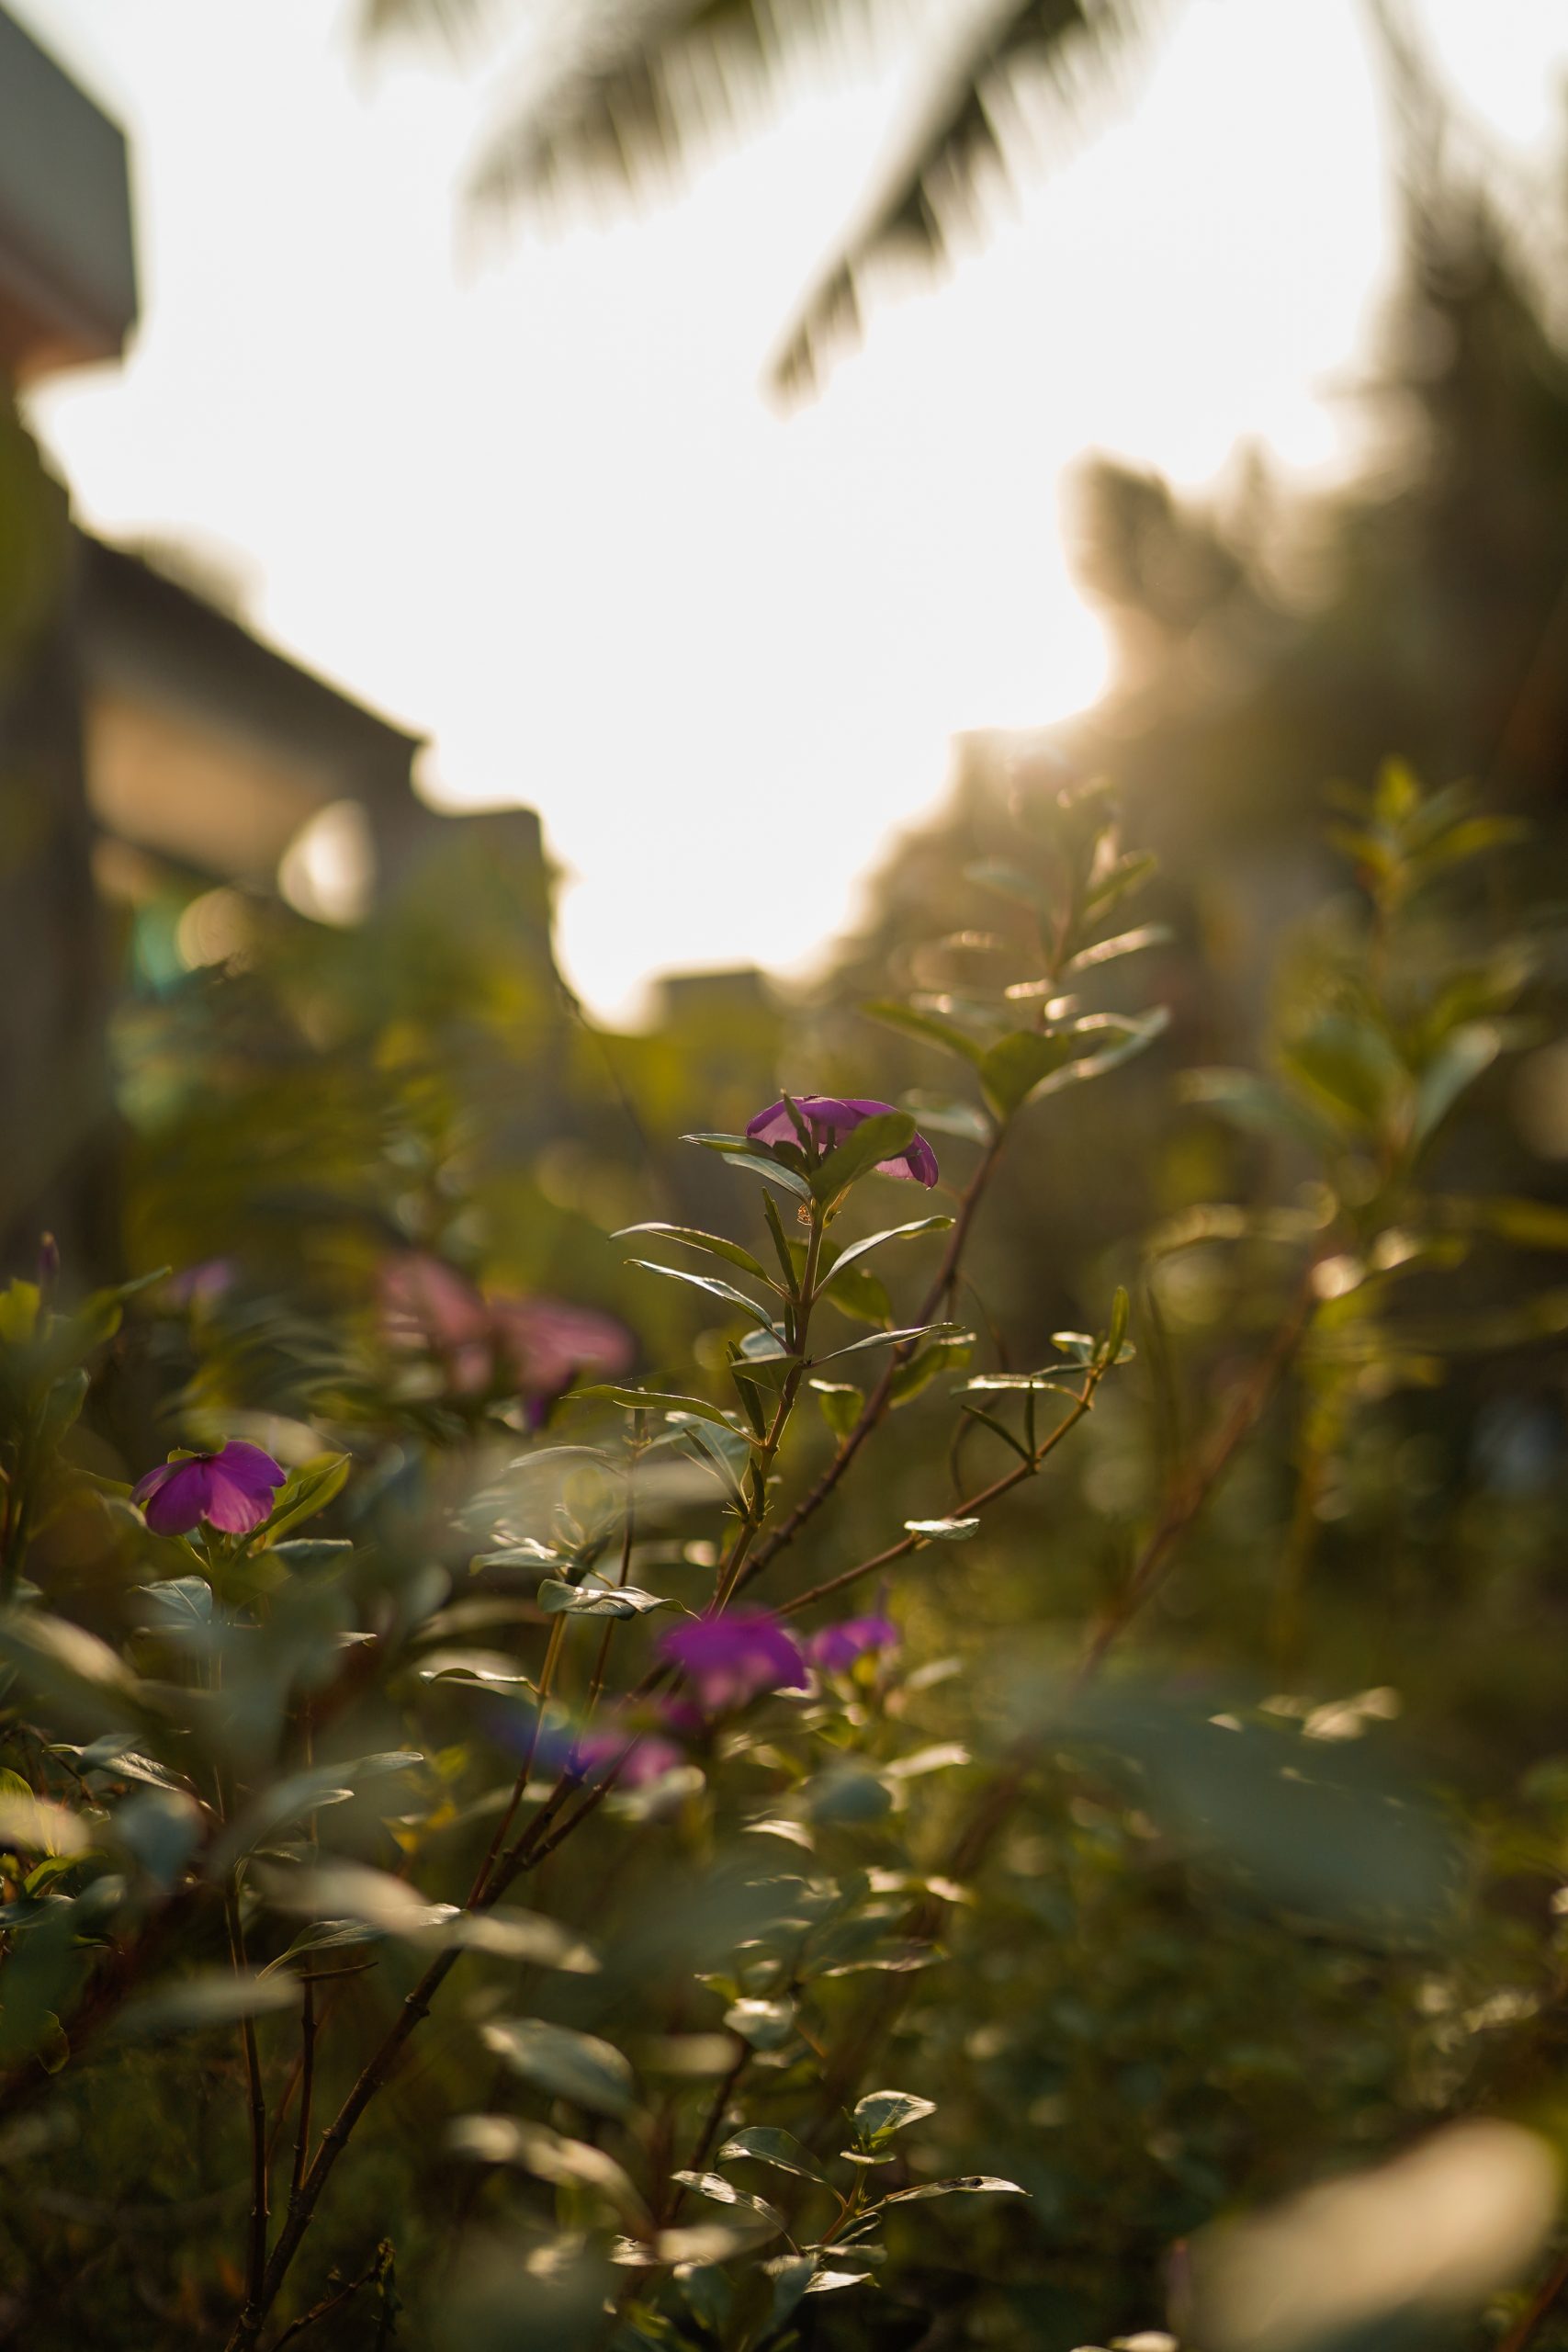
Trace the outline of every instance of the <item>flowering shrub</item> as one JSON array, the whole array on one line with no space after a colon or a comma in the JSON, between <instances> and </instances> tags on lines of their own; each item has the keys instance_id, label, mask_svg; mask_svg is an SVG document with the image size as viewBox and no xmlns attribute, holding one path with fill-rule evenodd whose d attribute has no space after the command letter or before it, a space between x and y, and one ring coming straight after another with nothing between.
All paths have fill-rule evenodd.
<instances>
[{"instance_id":1,"label":"flowering shrub","mask_svg":"<svg viewBox=\"0 0 1568 2352\"><path fill-rule=\"evenodd\" d=\"M0 1796L0 2160L31 2166L63 2231L83 2191L190 2211L154 2266L117 2256L107 2324L129 2343L150 2306L169 2340L356 2342L782 2352L790 2344L1055 2343L1159 2316L1152 2261L1128 2278L1087 2256L1135 2172L1142 2246L1182 2239L1236 2193L1283 2189L1207 2116L1202 2081L1169 2086L1202 2034L1226 2116L1253 2112L1269 2063L1159 2006L1207 1872L1233 1905L1203 1962L1259 2004L1294 1971L1291 2014L1247 2030L1275 2042L1342 2004L1359 2012L1363 2148L1493 2098L1476 2047L1438 2025L1490 1998L1497 2033L1533 2017L1549 1947L1475 1906L1483 1848L1398 1766L1379 1687L1325 1705L1197 1657L1174 1682L1103 1671L1220 1510L1287 1396L1303 1399L1272 1612L1280 1662L1298 1645L1330 1485L1371 1416L1437 1380L1444 1358L1568 1328L1559 1297L1534 1292L1514 1320L1446 1290L1478 1237L1543 1251L1568 1246L1568 1213L1438 1183L1432 1161L1461 1101L1510 1046L1529 973L1518 955L1459 950L1421 921L1427 892L1498 841L1461 796L1425 797L1390 768L1347 831L1372 912L1309 971L1267 1071L1189 1074L1187 1096L1277 1150L1285 1187L1186 1207L1103 1294L1098 1329L1037 1337L1021 1369L1003 1353L968 1271L996 1170L1044 1150L1083 1084L1118 1070L1162 1033L1158 1012L1083 1011L1078 994L1161 936L1111 926L1150 867L1121 849L1105 792L1075 787L1032 815L1018 859L978 878L1025 917L1022 961L970 989L881 1003L878 1014L967 1081L954 1102L785 1093L735 1131L690 1136L750 1205L743 1235L662 1217L626 1226L637 1266L701 1308L702 1342L679 1375L604 1310L474 1285L435 1243L366 1261L284 1400L243 1389L282 1340L218 1351L231 1286L116 1290L62 1308L52 1263L0 1297L4 1738ZM201 1449L124 1464L108 1408L127 1329L153 1333L178 1316L196 1366L168 1408ZM1235 2244L1218 2237L1174 2276L1176 2320L1217 2352L1248 2336ZM1046 2145L1066 2119L1087 2135L1118 2098L1144 2115L1137 2148L1107 2153L1096 2200L1063 2186ZM1088 1519L1060 1467L1077 1447L1129 1539L1087 1594ZM1517 2243L1457 2265L1456 2306L1508 2283L1550 2222L1550 2196ZM1157 1429L1129 1511L1112 1472L1145 1409ZM933 1194L929 1215L879 1223L887 1177ZM1194 1262L1237 1299L1224 1324L1192 1312ZM1401 2313L1416 2290L1372 2280L1358 2324ZM1532 2215L1528 2132L1506 2159Z\"/></svg>"}]
</instances>

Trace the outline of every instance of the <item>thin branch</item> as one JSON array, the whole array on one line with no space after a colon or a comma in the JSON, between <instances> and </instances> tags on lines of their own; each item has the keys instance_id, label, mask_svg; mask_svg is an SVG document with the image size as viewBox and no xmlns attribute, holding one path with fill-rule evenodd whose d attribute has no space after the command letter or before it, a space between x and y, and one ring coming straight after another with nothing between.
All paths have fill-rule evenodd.
<instances>
[{"instance_id":1,"label":"thin branch","mask_svg":"<svg viewBox=\"0 0 1568 2352\"><path fill-rule=\"evenodd\" d=\"M247 2013L240 2021L246 2080L251 2150L252 2194L246 2259L246 2314L254 2313L259 2327L263 2309L261 2300L266 2260L268 2210L268 2157L265 2108L254 2018ZM231 1960L237 1977L246 1973L247 1963L238 1893L232 1885L225 1900Z\"/></svg>"},{"instance_id":2,"label":"thin branch","mask_svg":"<svg viewBox=\"0 0 1568 2352\"><path fill-rule=\"evenodd\" d=\"M1090 1635L1077 1678L1081 1687L1094 1678L1113 1643L1164 1581L1179 1539L1192 1524L1270 1402L1309 1329L1314 1305L1314 1269L1309 1269L1296 1299L1268 1350L1196 1461L1173 1480L1156 1523L1149 1534L1114 1606L1100 1620Z\"/></svg>"},{"instance_id":3,"label":"thin branch","mask_svg":"<svg viewBox=\"0 0 1568 2352\"><path fill-rule=\"evenodd\" d=\"M345 2284L289 2324L276 2338L273 2352L282 2352L285 2346L335 2311L376 2279L381 2266L379 2255L359 2277Z\"/></svg>"},{"instance_id":4,"label":"thin branch","mask_svg":"<svg viewBox=\"0 0 1568 2352\"><path fill-rule=\"evenodd\" d=\"M1091 1408L1096 1390L1109 1365L1089 1367L1084 1391L1063 1419L1017 1467L953 1506L950 1516L956 1519L976 1515L1028 1478L1035 1476L1048 1457ZM777 1613L786 1618L844 1589L865 1577L940 1540L914 1532L784 1604Z\"/></svg>"},{"instance_id":5,"label":"thin branch","mask_svg":"<svg viewBox=\"0 0 1568 2352\"><path fill-rule=\"evenodd\" d=\"M908 1341L891 1350L881 1377L867 1396L860 1415L829 1464L803 1498L752 1552L738 1589L761 1574L830 1497L868 1439L885 1418L897 1374L919 1342ZM921 1326L933 1319L956 1282L961 1260L976 1214L1000 1154L1005 1137L1000 1132L990 1141L964 1192L937 1272L915 1317Z\"/></svg>"},{"instance_id":6,"label":"thin branch","mask_svg":"<svg viewBox=\"0 0 1568 2352\"><path fill-rule=\"evenodd\" d=\"M303 1982L300 2033L299 2111L290 2181L289 2202L297 2202L307 2166L310 2130L316 2032L315 1990L313 1979L307 1977Z\"/></svg>"},{"instance_id":7,"label":"thin branch","mask_svg":"<svg viewBox=\"0 0 1568 2352\"><path fill-rule=\"evenodd\" d=\"M1540 2327L1568 2286L1568 2253L1564 2253L1545 2279L1522 2315L1497 2347L1497 2352L1523 2352L1534 2340Z\"/></svg>"}]
</instances>

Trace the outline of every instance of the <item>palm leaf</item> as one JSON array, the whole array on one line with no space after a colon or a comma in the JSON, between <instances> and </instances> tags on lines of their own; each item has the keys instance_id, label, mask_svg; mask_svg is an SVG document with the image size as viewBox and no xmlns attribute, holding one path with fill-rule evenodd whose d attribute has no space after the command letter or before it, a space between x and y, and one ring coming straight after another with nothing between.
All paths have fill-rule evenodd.
<instances>
[{"instance_id":1,"label":"palm leaf","mask_svg":"<svg viewBox=\"0 0 1568 2352\"><path fill-rule=\"evenodd\" d=\"M481 204L527 199L573 175L609 177L635 187L668 180L719 127L732 134L754 125L759 104L799 51L840 49L855 25L875 29L889 15L875 0L558 0L525 85L513 92L473 175L472 190ZM1070 64L1143 18L1150 0L953 0L938 13L940 40L918 42L906 120L873 175L865 199L802 300L769 368L775 387L799 392L815 383L827 346L861 328L860 284L869 265L897 251L941 260L955 209L987 165L1001 165L1000 104L1021 72L1043 68L1063 78ZM452 37L495 17L518 0L361 0L362 26L371 39L422 25Z\"/></svg>"},{"instance_id":2,"label":"palm leaf","mask_svg":"<svg viewBox=\"0 0 1568 2352\"><path fill-rule=\"evenodd\" d=\"M858 338L863 325L860 284L869 266L898 253L938 264L947 255L949 222L988 164L1006 170L998 104L1022 72L1044 70L1060 75L1073 55L1126 29L1135 9L1116 0L1097 8L1082 0L983 0L962 10L941 55L919 61L915 100L874 170L862 206L802 300L768 368L772 382L787 395L814 389L829 346Z\"/></svg>"}]
</instances>

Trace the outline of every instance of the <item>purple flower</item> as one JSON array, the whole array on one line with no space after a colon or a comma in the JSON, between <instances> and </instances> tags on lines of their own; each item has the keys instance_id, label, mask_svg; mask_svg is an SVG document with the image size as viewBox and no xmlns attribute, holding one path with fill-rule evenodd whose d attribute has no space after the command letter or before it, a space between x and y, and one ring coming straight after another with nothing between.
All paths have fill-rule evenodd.
<instances>
[{"instance_id":1,"label":"purple flower","mask_svg":"<svg viewBox=\"0 0 1568 2352\"><path fill-rule=\"evenodd\" d=\"M592 1785L612 1771L620 1758L625 1758L617 1777L618 1784L630 1789L645 1788L660 1780L683 1761L682 1752L672 1742L654 1733L638 1733L630 1725L617 1729L603 1728L583 1733L572 1747L568 1743L574 1776ZM635 1737L637 1744L628 1750L628 1745Z\"/></svg>"},{"instance_id":2,"label":"purple flower","mask_svg":"<svg viewBox=\"0 0 1568 2352\"><path fill-rule=\"evenodd\" d=\"M826 1151L845 1138L866 1118L894 1112L897 1106L873 1099L799 1096L793 1099L819 1148ZM939 1181L938 1162L930 1145L918 1132L902 1153L876 1164L878 1172L903 1180L914 1180L930 1189ZM747 1135L759 1142L798 1144L799 1135L786 1102L781 1098L748 1123Z\"/></svg>"},{"instance_id":3,"label":"purple flower","mask_svg":"<svg viewBox=\"0 0 1568 2352\"><path fill-rule=\"evenodd\" d=\"M568 1723L553 1722L536 1733L534 1713L498 1713L491 1721L496 1737L515 1753L531 1756L535 1769L547 1775L566 1773L591 1786L608 1777L620 1762L615 1778L619 1786L638 1790L660 1780L683 1761L682 1751L656 1726L662 1721L662 1711L615 1716L597 1726L576 1731Z\"/></svg>"},{"instance_id":4,"label":"purple flower","mask_svg":"<svg viewBox=\"0 0 1568 2352\"><path fill-rule=\"evenodd\" d=\"M189 1532L202 1521L227 1533L243 1534L262 1525L273 1510L273 1490L284 1485L287 1474L270 1455L253 1444L231 1440L217 1452L172 1460L148 1473L134 1487L131 1499L142 1505L147 1525L161 1536Z\"/></svg>"},{"instance_id":5,"label":"purple flower","mask_svg":"<svg viewBox=\"0 0 1568 2352\"><path fill-rule=\"evenodd\" d=\"M503 1295L490 1298L440 1260L423 1253L411 1253L385 1261L378 1277L382 1335L399 1351L423 1354L439 1365L451 1395L467 1396L510 1385L537 1407L559 1397L579 1373L592 1368L613 1375L629 1368L636 1351L630 1332L612 1317L549 1297Z\"/></svg>"},{"instance_id":6,"label":"purple flower","mask_svg":"<svg viewBox=\"0 0 1568 2352\"><path fill-rule=\"evenodd\" d=\"M178 1310L192 1310L201 1315L212 1309L232 1287L237 1274L233 1261L220 1257L200 1261L170 1277L164 1286L164 1295L169 1306Z\"/></svg>"},{"instance_id":7,"label":"purple flower","mask_svg":"<svg viewBox=\"0 0 1568 2352\"><path fill-rule=\"evenodd\" d=\"M548 1297L498 1297L489 1304L497 1351L510 1368L523 1395L547 1401L561 1395L579 1373L591 1369L612 1375L630 1369L636 1347L627 1329L607 1314Z\"/></svg>"},{"instance_id":8,"label":"purple flower","mask_svg":"<svg viewBox=\"0 0 1568 2352\"><path fill-rule=\"evenodd\" d=\"M805 1687L806 1665L795 1644L771 1613L761 1610L743 1609L692 1620L664 1634L659 1645L662 1656L678 1666L691 1680L701 1706L711 1714L740 1707L760 1693L776 1689Z\"/></svg>"},{"instance_id":9,"label":"purple flower","mask_svg":"<svg viewBox=\"0 0 1568 2352\"><path fill-rule=\"evenodd\" d=\"M843 1621L825 1627L809 1636L803 1646L807 1662L821 1672L838 1673L846 1672L860 1657L871 1651L891 1649L900 1641L898 1628L885 1615L869 1615Z\"/></svg>"}]
</instances>

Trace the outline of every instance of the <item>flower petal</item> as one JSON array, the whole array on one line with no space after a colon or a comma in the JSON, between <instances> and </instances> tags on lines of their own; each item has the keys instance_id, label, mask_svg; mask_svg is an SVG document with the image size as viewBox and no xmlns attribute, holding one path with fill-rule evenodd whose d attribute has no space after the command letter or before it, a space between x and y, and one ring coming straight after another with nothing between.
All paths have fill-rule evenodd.
<instances>
[{"instance_id":1,"label":"flower petal","mask_svg":"<svg viewBox=\"0 0 1568 2352\"><path fill-rule=\"evenodd\" d=\"M211 1465L208 1457L198 1457L165 1465L171 1475L149 1496L143 1507L147 1525L156 1533L169 1536L191 1532L207 1514L210 1497Z\"/></svg>"},{"instance_id":2,"label":"flower petal","mask_svg":"<svg viewBox=\"0 0 1568 2352\"><path fill-rule=\"evenodd\" d=\"M227 1533L248 1533L259 1526L269 1517L273 1504L269 1491L253 1492L227 1475L220 1461L205 1466L209 1492L201 1515L214 1527Z\"/></svg>"},{"instance_id":3,"label":"flower petal","mask_svg":"<svg viewBox=\"0 0 1568 2352\"><path fill-rule=\"evenodd\" d=\"M261 1448L243 1441L229 1441L214 1457L216 1465L224 1476L244 1491L261 1496L285 1484L287 1475L281 1465Z\"/></svg>"}]
</instances>

